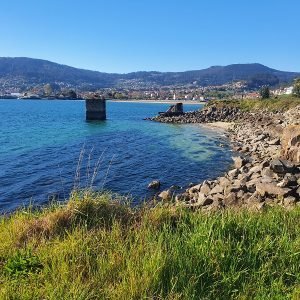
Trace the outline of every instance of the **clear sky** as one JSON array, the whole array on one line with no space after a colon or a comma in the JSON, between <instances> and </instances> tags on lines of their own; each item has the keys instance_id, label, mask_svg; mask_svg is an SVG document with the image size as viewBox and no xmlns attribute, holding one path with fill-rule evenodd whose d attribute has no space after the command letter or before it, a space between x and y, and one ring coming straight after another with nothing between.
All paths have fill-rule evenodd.
<instances>
[{"instance_id":1,"label":"clear sky","mask_svg":"<svg viewBox=\"0 0 300 300\"><path fill-rule=\"evenodd\" d=\"M277 69L289 71L300 71L300 0L140 0L1 0L0 5L0 56L21 56L44 59L77 67L107 72L116 72L121 73L142 70L179 71L205 68L214 65L225 65L235 63L247 63L258 62Z\"/></svg>"}]
</instances>

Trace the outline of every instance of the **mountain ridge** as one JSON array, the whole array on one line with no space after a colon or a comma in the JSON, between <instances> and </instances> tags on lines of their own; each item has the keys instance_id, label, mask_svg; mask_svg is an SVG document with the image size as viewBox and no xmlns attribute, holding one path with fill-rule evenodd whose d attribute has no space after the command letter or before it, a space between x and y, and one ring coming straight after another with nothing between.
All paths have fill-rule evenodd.
<instances>
[{"instance_id":1,"label":"mountain ridge","mask_svg":"<svg viewBox=\"0 0 300 300\"><path fill-rule=\"evenodd\" d=\"M292 72L273 69L259 63L237 64L233 64L225 66L212 66L206 69L175 72L147 71L139 71L127 73L110 73L77 68L62 64L55 63L48 60L23 57L0 57L0 81L11 80L18 80L24 84L41 84L58 82L62 82L68 85L75 86L95 88L129 87L133 85L148 86L167 86L193 84L199 86L221 85L233 81L246 81L250 87L258 87L265 84L272 86L290 82L295 78L300 76L300 72Z\"/></svg>"}]
</instances>

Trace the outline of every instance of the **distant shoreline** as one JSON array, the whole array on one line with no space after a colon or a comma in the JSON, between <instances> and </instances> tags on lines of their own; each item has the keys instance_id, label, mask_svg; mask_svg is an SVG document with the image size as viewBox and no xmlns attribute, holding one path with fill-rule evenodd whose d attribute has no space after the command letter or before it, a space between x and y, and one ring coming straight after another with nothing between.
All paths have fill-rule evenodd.
<instances>
[{"instance_id":1,"label":"distant shoreline","mask_svg":"<svg viewBox=\"0 0 300 300\"><path fill-rule=\"evenodd\" d=\"M108 99L105 101L120 103L142 103L161 104L172 104L181 103L189 105L197 105L206 104L207 102L200 101L184 100L136 100L138 99L132 100L122 100ZM11 100L26 101L30 100L39 101L85 101L85 99L43 99L45 98L37 99L32 99L28 98L28 99L8 98L0 98L0 100Z\"/></svg>"},{"instance_id":2,"label":"distant shoreline","mask_svg":"<svg viewBox=\"0 0 300 300\"><path fill-rule=\"evenodd\" d=\"M119 100L109 99L106 101L114 102L131 103L144 103L161 104L170 104L181 103L191 105L199 105L207 103L205 102L196 101L188 100L189 101L183 100Z\"/></svg>"}]
</instances>

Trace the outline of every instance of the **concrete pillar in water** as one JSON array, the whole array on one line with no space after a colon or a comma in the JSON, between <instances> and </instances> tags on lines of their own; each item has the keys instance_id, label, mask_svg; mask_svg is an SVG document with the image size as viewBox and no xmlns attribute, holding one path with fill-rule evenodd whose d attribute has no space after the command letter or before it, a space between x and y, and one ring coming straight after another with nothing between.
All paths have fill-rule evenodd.
<instances>
[{"instance_id":1,"label":"concrete pillar in water","mask_svg":"<svg viewBox=\"0 0 300 300\"><path fill-rule=\"evenodd\" d=\"M106 118L106 100L104 99L86 99L86 120L105 120Z\"/></svg>"}]
</instances>

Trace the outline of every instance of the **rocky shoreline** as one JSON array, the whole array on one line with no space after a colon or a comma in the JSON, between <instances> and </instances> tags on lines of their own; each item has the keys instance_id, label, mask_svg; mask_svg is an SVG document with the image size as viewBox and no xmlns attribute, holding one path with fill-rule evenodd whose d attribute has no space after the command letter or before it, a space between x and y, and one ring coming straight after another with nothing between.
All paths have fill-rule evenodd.
<instances>
[{"instance_id":1,"label":"rocky shoreline","mask_svg":"<svg viewBox=\"0 0 300 300\"><path fill-rule=\"evenodd\" d=\"M300 204L300 105L284 113L280 112L271 113L266 111L244 112L235 107L223 107L209 106L199 111L186 113L182 115L169 117L159 116L149 119L153 121L172 123L195 123L234 122L227 132L232 148L239 156L233 157L233 168L221 177L212 180L208 180L188 188L183 192L178 192L171 188L160 193L158 197L163 200L173 199L178 204L193 208L199 208L207 211L223 209L228 207L260 210L267 206L279 205L290 208Z\"/></svg>"}]
</instances>

